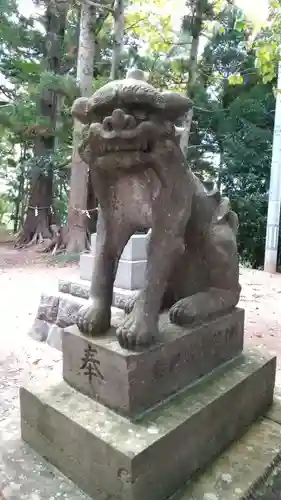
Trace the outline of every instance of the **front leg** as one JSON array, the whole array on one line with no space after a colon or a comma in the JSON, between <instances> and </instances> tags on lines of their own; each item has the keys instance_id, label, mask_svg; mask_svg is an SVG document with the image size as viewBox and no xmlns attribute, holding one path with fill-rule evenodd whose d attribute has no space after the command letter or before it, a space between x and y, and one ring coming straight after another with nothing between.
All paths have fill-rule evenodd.
<instances>
[{"instance_id":1,"label":"front leg","mask_svg":"<svg viewBox=\"0 0 281 500\"><path fill-rule=\"evenodd\" d=\"M80 309L77 318L77 324L80 331L86 335L94 336L103 334L110 328L113 287L120 256L131 234L130 228L123 219L121 223L119 218L114 217L114 214L105 214L100 210L98 218L96 248L94 267L91 281L90 296L89 303Z\"/></svg>"},{"instance_id":2,"label":"front leg","mask_svg":"<svg viewBox=\"0 0 281 500\"><path fill-rule=\"evenodd\" d=\"M152 232L149 244L148 251L146 281L145 287L136 300L132 310L125 319L123 324L117 330L117 335L120 345L125 348L132 350L140 350L156 342L158 338L158 318L162 299L167 281L177 258L184 252L184 224L175 221L175 224L164 227L160 224L156 224Z\"/></svg>"}]
</instances>

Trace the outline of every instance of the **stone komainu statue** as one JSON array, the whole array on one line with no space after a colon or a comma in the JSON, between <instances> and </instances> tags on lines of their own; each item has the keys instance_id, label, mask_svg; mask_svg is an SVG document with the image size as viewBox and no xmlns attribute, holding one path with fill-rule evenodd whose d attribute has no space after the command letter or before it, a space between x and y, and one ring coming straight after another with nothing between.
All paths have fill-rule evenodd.
<instances>
[{"instance_id":1,"label":"stone komainu statue","mask_svg":"<svg viewBox=\"0 0 281 500\"><path fill-rule=\"evenodd\" d=\"M86 125L83 140L79 150L81 157L89 166L93 183L99 202L96 255L88 305L80 309L77 324L82 333L93 336L106 332L110 328L113 286L119 258L130 237L140 228L151 228L147 260L146 285L136 298L128 302L124 322L117 330L117 337L122 347L139 350L157 341L158 329L158 317L161 310L169 310L170 321L179 325L186 325L230 310L238 303L240 294L238 259L236 241L238 222L236 214L231 211L229 202L216 191L208 192L188 167L179 145L175 124L192 106L189 99L176 93L168 92L161 93L145 81L139 70L128 75L126 79L111 82L101 88L89 99L80 98L75 101L72 112L74 117Z\"/></svg>"}]
</instances>

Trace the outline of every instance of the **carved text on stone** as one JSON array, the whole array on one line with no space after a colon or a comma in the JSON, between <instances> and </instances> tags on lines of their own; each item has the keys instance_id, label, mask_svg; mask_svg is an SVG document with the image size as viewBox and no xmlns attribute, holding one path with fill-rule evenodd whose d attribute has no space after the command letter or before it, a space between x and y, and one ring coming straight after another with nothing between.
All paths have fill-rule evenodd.
<instances>
[{"instance_id":1,"label":"carved text on stone","mask_svg":"<svg viewBox=\"0 0 281 500\"><path fill-rule=\"evenodd\" d=\"M91 344L87 344L89 345L84 349L84 357L82 357L80 369L83 370L85 375L88 376L89 382L90 384L95 376L98 380L104 380L104 378L100 370L100 362L97 358L97 349L93 348Z\"/></svg>"}]
</instances>

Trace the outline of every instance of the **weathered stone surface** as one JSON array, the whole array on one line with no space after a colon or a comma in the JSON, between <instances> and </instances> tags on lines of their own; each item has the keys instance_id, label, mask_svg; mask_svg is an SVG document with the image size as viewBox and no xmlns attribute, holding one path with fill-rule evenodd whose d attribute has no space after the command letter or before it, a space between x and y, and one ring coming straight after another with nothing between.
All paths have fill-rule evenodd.
<instances>
[{"instance_id":1,"label":"weathered stone surface","mask_svg":"<svg viewBox=\"0 0 281 500\"><path fill-rule=\"evenodd\" d=\"M76 297L88 299L89 298L90 282L86 280L72 279L74 280L59 280L59 292L70 295ZM113 294L113 299L112 303L114 307L124 309L126 304L127 300L133 296L138 294L140 291L134 291L122 289L114 287Z\"/></svg>"},{"instance_id":2,"label":"weathered stone surface","mask_svg":"<svg viewBox=\"0 0 281 500\"><path fill-rule=\"evenodd\" d=\"M274 466L280 455L281 449L281 444L280 440L281 432L281 426L267 419L262 419L262 421L255 423L244 436L230 447L198 478L192 481L184 490L182 495L178 496L177 500L244 500L249 499L253 500L258 498L255 493L258 486L268 475Z\"/></svg>"},{"instance_id":3,"label":"weathered stone surface","mask_svg":"<svg viewBox=\"0 0 281 500\"><path fill-rule=\"evenodd\" d=\"M60 327L54 324L50 326L47 339L47 344L51 347L53 347L59 350L62 350L62 344L63 328Z\"/></svg>"},{"instance_id":4,"label":"weathered stone surface","mask_svg":"<svg viewBox=\"0 0 281 500\"><path fill-rule=\"evenodd\" d=\"M72 281L63 279L59 279L58 285L59 289L59 292L63 293L70 294L71 285Z\"/></svg>"},{"instance_id":5,"label":"weathered stone surface","mask_svg":"<svg viewBox=\"0 0 281 500\"><path fill-rule=\"evenodd\" d=\"M165 500L175 493L193 473L203 468L241 434L245 431L248 425L259 416L264 414L272 402L276 363L276 359L263 356L258 352L248 352L202 380L194 386L156 409L137 422L132 422L76 391L54 374L44 378L30 381L29 387L20 389L22 438L32 447L56 466L95 500Z\"/></svg>"},{"instance_id":6,"label":"weathered stone surface","mask_svg":"<svg viewBox=\"0 0 281 500\"><path fill-rule=\"evenodd\" d=\"M148 232L147 234L136 234L132 235L122 252L120 260L131 261L137 261L146 260L147 256L147 247L150 236ZM96 241L97 234L95 233L91 235L91 251L92 255L95 255L95 251Z\"/></svg>"},{"instance_id":7,"label":"weathered stone surface","mask_svg":"<svg viewBox=\"0 0 281 500\"><path fill-rule=\"evenodd\" d=\"M272 406L269 412L268 413L268 418L281 425L281 390L280 386L277 385L277 388L275 392L274 404Z\"/></svg>"},{"instance_id":8,"label":"weathered stone surface","mask_svg":"<svg viewBox=\"0 0 281 500\"><path fill-rule=\"evenodd\" d=\"M69 293L75 297L83 298L84 299L88 299L89 297L89 292L90 288L91 287L76 283L71 283L71 284Z\"/></svg>"},{"instance_id":9,"label":"weathered stone surface","mask_svg":"<svg viewBox=\"0 0 281 500\"><path fill-rule=\"evenodd\" d=\"M55 322L57 317L59 305L59 296L42 293L41 295L40 302L37 313L37 318L48 322L53 323Z\"/></svg>"},{"instance_id":10,"label":"weathered stone surface","mask_svg":"<svg viewBox=\"0 0 281 500\"><path fill-rule=\"evenodd\" d=\"M76 322L77 314L82 305L83 305L84 301L78 298L74 299L70 297L65 298L61 297L59 301L58 313L57 314L56 324L62 328L64 328L70 325L74 325Z\"/></svg>"},{"instance_id":11,"label":"weathered stone surface","mask_svg":"<svg viewBox=\"0 0 281 500\"><path fill-rule=\"evenodd\" d=\"M35 340L41 342L45 342L47 339L50 327L50 323L46 321L36 318L35 318L34 322L29 332L29 336Z\"/></svg>"},{"instance_id":12,"label":"weathered stone surface","mask_svg":"<svg viewBox=\"0 0 281 500\"><path fill-rule=\"evenodd\" d=\"M211 371L222 363L226 362L241 353L243 344L244 310L237 309L232 312L211 321L207 324L199 325L189 329L170 324L167 314L160 315L160 325L161 343L150 349L138 353L122 349L117 341L114 326L106 336L91 338L83 336L76 326L67 329L63 336L63 378L71 385L83 393L100 401L104 404L124 415L132 417L147 409ZM117 327L124 316L118 312L111 320ZM90 368L91 374L87 374Z\"/></svg>"},{"instance_id":13,"label":"weathered stone surface","mask_svg":"<svg viewBox=\"0 0 281 500\"><path fill-rule=\"evenodd\" d=\"M146 260L132 261L120 259L116 275L115 282L115 287L128 290L138 290L144 287L145 281ZM79 267L80 269L80 277L82 280L86 280L90 281L92 274L94 265L94 261L95 257L91 254L84 253L80 255Z\"/></svg>"},{"instance_id":14,"label":"weathered stone surface","mask_svg":"<svg viewBox=\"0 0 281 500\"><path fill-rule=\"evenodd\" d=\"M86 280L78 279L60 279L58 284L59 290L59 292L87 299L89 298L90 282Z\"/></svg>"},{"instance_id":15,"label":"weathered stone surface","mask_svg":"<svg viewBox=\"0 0 281 500\"><path fill-rule=\"evenodd\" d=\"M124 310L127 302L129 298L133 297L138 295L139 291L134 291L122 289L114 287L113 292L113 306Z\"/></svg>"}]
</instances>

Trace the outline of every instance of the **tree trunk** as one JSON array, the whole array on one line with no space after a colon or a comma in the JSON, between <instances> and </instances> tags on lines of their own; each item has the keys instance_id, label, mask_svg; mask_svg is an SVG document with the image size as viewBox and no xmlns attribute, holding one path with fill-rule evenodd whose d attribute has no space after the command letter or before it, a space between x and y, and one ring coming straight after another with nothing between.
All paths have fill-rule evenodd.
<instances>
[{"instance_id":1,"label":"tree trunk","mask_svg":"<svg viewBox=\"0 0 281 500\"><path fill-rule=\"evenodd\" d=\"M20 226L21 219L20 215L20 211L21 207L24 202L24 184L25 180L24 177L24 173L21 163L20 165L20 170L19 181L18 192L17 197L15 201L15 205L14 226L13 231L15 235L18 231Z\"/></svg>"},{"instance_id":2,"label":"tree trunk","mask_svg":"<svg viewBox=\"0 0 281 500\"><path fill-rule=\"evenodd\" d=\"M118 79L119 75L119 68L121 60L121 56L123 47L124 37L124 0L116 0L114 12L113 16L114 18L113 46L112 59L111 72L110 76L111 80Z\"/></svg>"},{"instance_id":3,"label":"tree trunk","mask_svg":"<svg viewBox=\"0 0 281 500\"><path fill-rule=\"evenodd\" d=\"M192 2L192 14L190 18L190 23L191 23L189 28L192 36L190 53L189 58L189 67L188 71L189 75L188 86L188 93L191 98L193 93L194 87L196 83L198 66L198 56L200 36L203 28L203 20L204 12L206 8L208 1L206 0L195 0L195 2Z\"/></svg>"},{"instance_id":4,"label":"tree trunk","mask_svg":"<svg viewBox=\"0 0 281 500\"><path fill-rule=\"evenodd\" d=\"M192 100L194 97L194 91L196 87L196 82L198 75L198 56L200 36L203 28L203 22L204 12L208 3L207 0L193 0L195 1L185 3L192 10L190 15L184 18L182 28L183 30L187 30L191 35L191 46L189 55L188 74L187 94ZM190 156L188 153L188 145L190 144L193 146L197 145L196 141L198 137L197 125L193 118L193 110L190 110L185 118L184 125L184 130L180 142L182 150L189 161L191 160Z\"/></svg>"},{"instance_id":5,"label":"tree trunk","mask_svg":"<svg viewBox=\"0 0 281 500\"><path fill-rule=\"evenodd\" d=\"M44 89L38 101L38 108L40 113L44 118L47 124L39 130L34 143L34 157L36 161L33 177L37 183L32 182L31 189L26 216L21 233L18 238L16 243L20 246L39 241L52 236L50 225L52 221L53 170L53 163L51 157L54 151L57 113L57 97L56 93L48 89ZM67 3L62 2L56 4L49 2L46 11L46 32L45 57L46 69L56 74L60 72L62 57L62 52L65 29L67 8ZM41 171L38 175L38 169Z\"/></svg>"},{"instance_id":6,"label":"tree trunk","mask_svg":"<svg viewBox=\"0 0 281 500\"><path fill-rule=\"evenodd\" d=\"M88 166L82 161L78 153L78 148L81 138L83 126L76 120L74 120L73 143L72 165L71 169L69 202L68 211L68 236L67 253L80 253L88 249L89 243L88 241L86 216L87 210ZM93 7L83 1L81 9L80 30L77 69L77 81L80 88L81 96L86 97L91 97L93 90L93 78L95 51L95 41L94 23L96 15Z\"/></svg>"},{"instance_id":7,"label":"tree trunk","mask_svg":"<svg viewBox=\"0 0 281 500\"><path fill-rule=\"evenodd\" d=\"M52 237L50 226L52 222L52 213L51 209L52 197L52 185L48 177L39 173L39 175L34 177L31 188L31 193L29 199L29 203L25 220L22 230L19 237L16 242L16 245L20 247L36 243L42 243L44 239Z\"/></svg>"}]
</instances>

